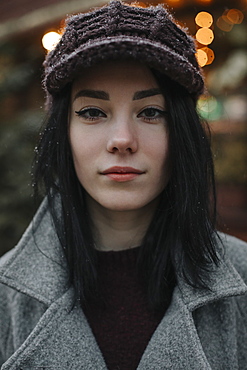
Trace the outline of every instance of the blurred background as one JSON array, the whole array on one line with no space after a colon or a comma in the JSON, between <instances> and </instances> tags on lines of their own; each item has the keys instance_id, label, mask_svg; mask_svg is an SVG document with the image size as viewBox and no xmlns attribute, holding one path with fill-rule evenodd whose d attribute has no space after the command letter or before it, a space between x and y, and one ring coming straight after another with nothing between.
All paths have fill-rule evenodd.
<instances>
[{"instance_id":1,"label":"blurred background","mask_svg":"<svg viewBox=\"0 0 247 370\"><path fill-rule=\"evenodd\" d=\"M66 15L86 11L95 6L102 6L107 1L93 0L9 0L0 2L0 193L0 255L15 245L32 218L37 206L32 198L31 170L34 148L38 139L38 133L44 118L44 95L41 84L42 64L45 55L60 36ZM216 172L218 204L218 228L228 233L247 240L247 0L167 0L165 2L179 22L188 28L190 32L195 38L197 45L197 56L205 75L208 91L199 101L198 106L201 115L208 120L212 131L212 141ZM150 4L156 4L163 1L144 1L137 4L144 7Z\"/></svg>"}]
</instances>

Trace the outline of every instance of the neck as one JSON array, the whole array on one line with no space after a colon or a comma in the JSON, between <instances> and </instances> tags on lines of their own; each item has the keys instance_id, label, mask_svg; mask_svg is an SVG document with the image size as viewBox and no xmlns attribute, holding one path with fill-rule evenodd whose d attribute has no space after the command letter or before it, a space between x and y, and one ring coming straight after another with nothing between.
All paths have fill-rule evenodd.
<instances>
[{"instance_id":1,"label":"neck","mask_svg":"<svg viewBox=\"0 0 247 370\"><path fill-rule=\"evenodd\" d=\"M95 244L97 249L106 251L110 250L114 250L116 251L133 248L141 245L144 237L151 221L157 205L157 201L138 210L122 211L115 211L104 208L91 198L89 198L87 202L91 218L93 222L93 228Z\"/></svg>"}]
</instances>

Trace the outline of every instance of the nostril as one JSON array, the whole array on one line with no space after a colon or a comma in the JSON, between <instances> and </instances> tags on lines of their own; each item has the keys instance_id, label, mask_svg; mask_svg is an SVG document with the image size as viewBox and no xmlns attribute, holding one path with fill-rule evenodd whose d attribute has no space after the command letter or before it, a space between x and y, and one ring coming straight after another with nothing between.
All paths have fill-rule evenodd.
<instances>
[{"instance_id":1,"label":"nostril","mask_svg":"<svg viewBox=\"0 0 247 370\"><path fill-rule=\"evenodd\" d=\"M108 141L107 144L107 149L109 152L116 153L114 152L123 153L132 153L136 151L138 146L137 141L137 139L135 135L129 133L128 135L123 133L118 133L118 136L115 132L114 134L110 136Z\"/></svg>"},{"instance_id":2,"label":"nostril","mask_svg":"<svg viewBox=\"0 0 247 370\"><path fill-rule=\"evenodd\" d=\"M112 148L112 152L117 152L117 151L121 153L122 152L127 152L125 151L129 152L133 152L133 149L130 147L125 148L117 147L116 146Z\"/></svg>"}]
</instances>

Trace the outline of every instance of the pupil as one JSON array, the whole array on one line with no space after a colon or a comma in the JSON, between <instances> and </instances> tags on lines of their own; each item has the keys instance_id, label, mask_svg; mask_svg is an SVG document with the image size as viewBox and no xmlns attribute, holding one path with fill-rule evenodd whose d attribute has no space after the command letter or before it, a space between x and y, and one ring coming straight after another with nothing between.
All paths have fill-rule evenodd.
<instances>
[{"instance_id":1,"label":"pupil","mask_svg":"<svg viewBox=\"0 0 247 370\"><path fill-rule=\"evenodd\" d=\"M98 115L98 111L95 109L91 109L89 113L91 117L99 116Z\"/></svg>"},{"instance_id":2,"label":"pupil","mask_svg":"<svg viewBox=\"0 0 247 370\"><path fill-rule=\"evenodd\" d=\"M147 112L149 116L153 117L155 114L155 110L151 108L149 108Z\"/></svg>"}]
</instances>

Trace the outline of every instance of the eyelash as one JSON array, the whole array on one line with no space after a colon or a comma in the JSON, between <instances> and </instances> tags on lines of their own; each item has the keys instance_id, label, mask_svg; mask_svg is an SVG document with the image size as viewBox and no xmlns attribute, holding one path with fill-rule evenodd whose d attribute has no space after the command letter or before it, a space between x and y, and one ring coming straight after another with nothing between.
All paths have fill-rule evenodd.
<instances>
[{"instance_id":1,"label":"eyelash","mask_svg":"<svg viewBox=\"0 0 247 370\"><path fill-rule=\"evenodd\" d=\"M167 112L154 107L148 107L144 109L137 115L138 118L143 117L146 121L150 122L155 121L166 116ZM103 117L104 119L106 116L106 114L99 109L97 108L86 108L79 111L75 111L76 115L90 121L95 121L98 119ZM146 112L147 115L147 111L153 111L155 114L158 113L158 115L154 117L145 117L141 116ZM93 112L96 113L96 112L98 113L90 116ZM86 115L89 114L88 116Z\"/></svg>"},{"instance_id":2,"label":"eyelash","mask_svg":"<svg viewBox=\"0 0 247 370\"><path fill-rule=\"evenodd\" d=\"M146 121L151 122L151 121L155 121L166 116L167 112L154 107L150 107L143 109L137 116L138 118L142 116L141 115L145 112L147 113L147 111L153 111L155 114L158 113L156 117L143 117Z\"/></svg>"},{"instance_id":3,"label":"eyelash","mask_svg":"<svg viewBox=\"0 0 247 370\"><path fill-rule=\"evenodd\" d=\"M104 116L102 117L106 117L106 114L101 111L100 109L96 108L86 108L79 111L75 111L76 115L90 121L94 121L101 117L103 116L86 116L87 114L88 113L97 112L103 115Z\"/></svg>"}]
</instances>

